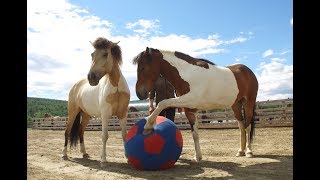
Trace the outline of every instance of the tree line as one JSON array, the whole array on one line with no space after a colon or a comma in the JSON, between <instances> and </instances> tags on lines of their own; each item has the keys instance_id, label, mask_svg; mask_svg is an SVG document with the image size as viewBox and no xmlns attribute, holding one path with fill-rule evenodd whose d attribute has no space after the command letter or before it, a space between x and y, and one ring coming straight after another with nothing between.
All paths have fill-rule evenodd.
<instances>
[{"instance_id":1,"label":"tree line","mask_svg":"<svg viewBox=\"0 0 320 180\"><path fill-rule=\"evenodd\" d=\"M32 123L32 118L43 118L46 113L51 115L54 116L66 117L68 115L67 112L67 104L68 102L63 100L59 100L42 98L27 97L27 120L28 128Z\"/></svg>"}]
</instances>

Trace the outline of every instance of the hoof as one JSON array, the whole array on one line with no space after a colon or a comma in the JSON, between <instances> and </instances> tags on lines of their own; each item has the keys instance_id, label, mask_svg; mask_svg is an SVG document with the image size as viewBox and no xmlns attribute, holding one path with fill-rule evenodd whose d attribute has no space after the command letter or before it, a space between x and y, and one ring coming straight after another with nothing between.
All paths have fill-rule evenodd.
<instances>
[{"instance_id":1,"label":"hoof","mask_svg":"<svg viewBox=\"0 0 320 180\"><path fill-rule=\"evenodd\" d=\"M83 154L83 158L88 159L90 156L86 153L87 154Z\"/></svg>"},{"instance_id":2,"label":"hoof","mask_svg":"<svg viewBox=\"0 0 320 180\"><path fill-rule=\"evenodd\" d=\"M246 157L251 158L253 157L253 153L251 152L247 152L246 155Z\"/></svg>"},{"instance_id":3,"label":"hoof","mask_svg":"<svg viewBox=\"0 0 320 180\"><path fill-rule=\"evenodd\" d=\"M200 157L195 156L193 159L193 162L197 162L197 163L201 161L202 159L201 155Z\"/></svg>"},{"instance_id":4,"label":"hoof","mask_svg":"<svg viewBox=\"0 0 320 180\"><path fill-rule=\"evenodd\" d=\"M142 132L143 135L147 135L151 133L153 130L151 129L144 129L143 134Z\"/></svg>"},{"instance_id":5,"label":"hoof","mask_svg":"<svg viewBox=\"0 0 320 180\"><path fill-rule=\"evenodd\" d=\"M68 160L68 156L65 155L61 158L63 158L63 160Z\"/></svg>"},{"instance_id":6,"label":"hoof","mask_svg":"<svg viewBox=\"0 0 320 180\"><path fill-rule=\"evenodd\" d=\"M238 154L237 152L236 157L245 156L245 153L242 151L238 151Z\"/></svg>"},{"instance_id":7,"label":"hoof","mask_svg":"<svg viewBox=\"0 0 320 180\"><path fill-rule=\"evenodd\" d=\"M153 126L148 124L147 123L144 127L145 130L149 130L153 129Z\"/></svg>"}]
</instances>

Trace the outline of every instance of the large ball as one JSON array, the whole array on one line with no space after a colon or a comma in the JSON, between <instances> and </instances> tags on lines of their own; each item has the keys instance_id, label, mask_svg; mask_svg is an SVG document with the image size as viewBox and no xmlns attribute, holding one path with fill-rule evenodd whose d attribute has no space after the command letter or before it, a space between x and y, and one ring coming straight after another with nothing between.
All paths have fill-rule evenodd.
<instances>
[{"instance_id":1,"label":"large ball","mask_svg":"<svg viewBox=\"0 0 320 180\"><path fill-rule=\"evenodd\" d=\"M176 162L179 158L181 154L183 145L183 141L182 136L180 131L174 123L170 120L162 116L158 116L156 120L156 124L153 131L149 134L143 135L144 126L146 123L146 118L141 119L137 122L129 129L126 137L125 148L125 152L129 162L136 168L142 170L156 170L167 169L173 167Z\"/></svg>"}]
</instances>

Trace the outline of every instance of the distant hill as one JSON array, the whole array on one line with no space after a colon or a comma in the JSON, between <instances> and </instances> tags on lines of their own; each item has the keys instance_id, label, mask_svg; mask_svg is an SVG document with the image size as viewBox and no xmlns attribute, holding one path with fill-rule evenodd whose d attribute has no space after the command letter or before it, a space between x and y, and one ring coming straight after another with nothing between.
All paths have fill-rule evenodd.
<instances>
[{"instance_id":1,"label":"distant hill","mask_svg":"<svg viewBox=\"0 0 320 180\"><path fill-rule=\"evenodd\" d=\"M45 113L51 114L53 116L59 116L63 117L67 116L67 101L60 100L50 99L41 98L27 97L27 126L30 127L32 123L32 118L40 118L44 117Z\"/></svg>"},{"instance_id":2,"label":"distant hill","mask_svg":"<svg viewBox=\"0 0 320 180\"><path fill-rule=\"evenodd\" d=\"M61 117L67 116L67 101L60 100L50 99L41 98L27 97L27 115L28 117L37 118L43 117L45 113L51 114L53 116L63 116Z\"/></svg>"}]
</instances>

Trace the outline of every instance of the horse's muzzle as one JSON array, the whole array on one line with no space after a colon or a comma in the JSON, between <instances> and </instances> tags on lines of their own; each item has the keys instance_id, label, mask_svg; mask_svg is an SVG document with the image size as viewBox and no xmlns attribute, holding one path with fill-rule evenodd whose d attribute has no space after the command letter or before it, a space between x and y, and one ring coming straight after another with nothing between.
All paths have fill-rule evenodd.
<instances>
[{"instance_id":1,"label":"horse's muzzle","mask_svg":"<svg viewBox=\"0 0 320 180\"><path fill-rule=\"evenodd\" d=\"M87 77L90 85L93 86L94 86L98 85L99 81L94 73L89 73Z\"/></svg>"},{"instance_id":2,"label":"horse's muzzle","mask_svg":"<svg viewBox=\"0 0 320 180\"><path fill-rule=\"evenodd\" d=\"M147 99L148 97L148 91L143 87L144 88L142 88L137 89L136 87L136 93L137 97L141 100Z\"/></svg>"}]
</instances>

